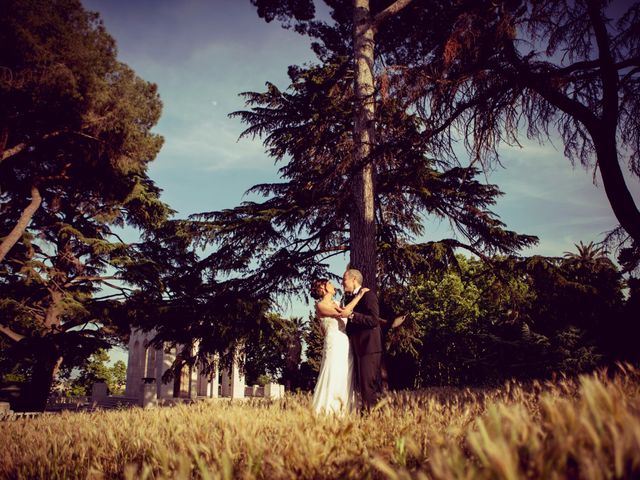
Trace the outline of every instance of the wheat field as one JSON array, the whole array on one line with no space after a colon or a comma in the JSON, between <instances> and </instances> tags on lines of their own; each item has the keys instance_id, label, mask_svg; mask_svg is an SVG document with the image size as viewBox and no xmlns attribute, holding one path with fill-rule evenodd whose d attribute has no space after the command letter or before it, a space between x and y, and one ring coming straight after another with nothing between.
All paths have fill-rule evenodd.
<instances>
[{"instance_id":1,"label":"wheat field","mask_svg":"<svg viewBox=\"0 0 640 480\"><path fill-rule=\"evenodd\" d=\"M91 413L68 413L0 423L0 478L47 478L209 479L390 478L470 479L571 478L599 479L616 478L640 478L640 371L627 365L617 367L615 375L602 370L592 375L525 384L510 381L500 388L482 390L440 388L388 395L371 414L340 419L315 416L309 409L309 395L292 395L274 402L231 402L222 400L144 410L139 408Z\"/></svg>"}]
</instances>

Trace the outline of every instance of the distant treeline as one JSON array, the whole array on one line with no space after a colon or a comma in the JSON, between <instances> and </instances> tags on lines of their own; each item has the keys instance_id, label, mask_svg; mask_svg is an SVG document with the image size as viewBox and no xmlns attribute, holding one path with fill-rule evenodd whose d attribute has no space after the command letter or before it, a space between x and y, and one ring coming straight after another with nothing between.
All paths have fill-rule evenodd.
<instances>
[{"instance_id":1,"label":"distant treeline","mask_svg":"<svg viewBox=\"0 0 640 480\"><path fill-rule=\"evenodd\" d=\"M638 280L626 280L602 249L592 244L579 244L577 252L560 257L494 258L487 262L458 255L455 264L414 276L406 286L381 290L382 316L388 318L407 311L409 318L402 327L391 331L387 337L386 361L389 387L393 389L419 388L434 385L476 386L498 384L509 378L527 379L548 378L555 374L575 374L620 361L638 362L639 356L637 342L640 332ZM306 358L297 369L281 370L285 381L303 389L312 388L321 357L322 333L314 319L310 319L303 333L307 349Z\"/></svg>"}]
</instances>

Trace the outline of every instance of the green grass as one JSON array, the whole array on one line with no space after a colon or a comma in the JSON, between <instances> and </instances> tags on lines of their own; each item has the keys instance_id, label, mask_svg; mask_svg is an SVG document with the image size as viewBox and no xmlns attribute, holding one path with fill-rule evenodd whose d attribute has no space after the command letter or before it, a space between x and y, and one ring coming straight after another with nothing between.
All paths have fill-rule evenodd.
<instances>
[{"instance_id":1,"label":"green grass","mask_svg":"<svg viewBox=\"0 0 640 480\"><path fill-rule=\"evenodd\" d=\"M202 478L206 479L257 478L465 478L469 479L572 478L640 478L640 372L626 365L611 379L603 371L590 376L526 385L510 382L498 389L478 390L439 389L391 395L368 416L339 419L314 416L309 407L309 396L292 396L271 403L219 401L148 410L137 409L91 413L71 413L0 423L0 478Z\"/></svg>"}]
</instances>

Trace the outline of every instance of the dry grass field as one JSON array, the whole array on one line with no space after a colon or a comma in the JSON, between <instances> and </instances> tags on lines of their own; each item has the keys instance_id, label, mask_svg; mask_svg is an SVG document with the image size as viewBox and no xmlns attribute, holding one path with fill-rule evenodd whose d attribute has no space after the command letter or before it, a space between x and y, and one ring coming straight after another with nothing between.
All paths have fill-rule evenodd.
<instances>
[{"instance_id":1,"label":"dry grass field","mask_svg":"<svg viewBox=\"0 0 640 480\"><path fill-rule=\"evenodd\" d=\"M338 419L314 416L308 407L309 396L292 396L271 403L218 401L147 410L135 409L90 413L68 413L0 423L0 478L143 478L263 479L286 478L390 478L476 479L565 478L605 479L610 478L640 478L640 371L624 365L614 377L603 372L577 378L524 385L511 382L498 389L478 390L437 389L389 396L370 415Z\"/></svg>"}]
</instances>

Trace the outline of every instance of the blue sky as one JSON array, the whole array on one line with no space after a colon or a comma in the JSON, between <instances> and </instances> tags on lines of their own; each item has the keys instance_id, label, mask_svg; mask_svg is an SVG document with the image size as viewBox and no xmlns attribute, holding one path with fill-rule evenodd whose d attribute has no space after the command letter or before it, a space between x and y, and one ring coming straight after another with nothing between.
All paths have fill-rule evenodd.
<instances>
[{"instance_id":1,"label":"blue sky","mask_svg":"<svg viewBox=\"0 0 640 480\"><path fill-rule=\"evenodd\" d=\"M155 130L166 138L164 147L150 168L150 176L164 190L163 199L183 217L193 213L233 207L242 201L243 193L254 184L275 180L277 167L264 152L260 139L236 141L244 127L238 119L229 119L226 114L244 107L242 98L237 95L243 91L263 91L265 82L270 81L284 89L287 85L286 66L314 60L306 39L273 23L268 24L259 18L248 0L82 0L86 8L100 13L107 29L117 41L119 58L130 66L144 79L157 83L164 106L162 117ZM523 141L523 148L502 148L503 167L487 174L488 181L499 185L505 193L494 209L511 230L539 236L540 243L522 254L562 255L580 241L598 241L617 224L600 183L594 187L592 174L579 167L573 168L562 152L563 144L558 140L555 144ZM446 222L428 226L428 237L437 238L449 235ZM336 273L341 273L347 262L347 258L335 260ZM309 308L298 304L291 313L302 315ZM640 189L636 180L631 187L640 203Z\"/></svg>"}]
</instances>

